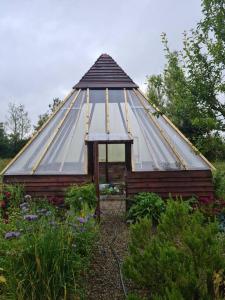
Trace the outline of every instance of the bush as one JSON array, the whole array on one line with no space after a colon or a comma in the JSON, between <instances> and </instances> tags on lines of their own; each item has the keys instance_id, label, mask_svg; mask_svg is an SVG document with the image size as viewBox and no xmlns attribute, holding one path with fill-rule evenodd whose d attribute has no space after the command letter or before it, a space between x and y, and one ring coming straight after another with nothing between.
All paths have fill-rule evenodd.
<instances>
[{"instance_id":1,"label":"bush","mask_svg":"<svg viewBox=\"0 0 225 300\"><path fill-rule=\"evenodd\" d=\"M81 210L84 205L88 205L89 209L97 207L96 206L97 201L95 188L94 184L89 184L87 185L80 186L74 185L70 187L69 187L66 193L65 199L65 203L69 205L71 209L72 209L76 212Z\"/></svg>"},{"instance_id":2,"label":"bush","mask_svg":"<svg viewBox=\"0 0 225 300\"><path fill-rule=\"evenodd\" d=\"M157 224L160 216L162 212L164 212L165 208L165 204L163 200L157 194L151 193L140 193L134 197L134 203L131 207L128 212L128 216L127 216L129 220L136 221L140 219L141 218L146 217L151 218L154 224Z\"/></svg>"},{"instance_id":3,"label":"bush","mask_svg":"<svg viewBox=\"0 0 225 300\"><path fill-rule=\"evenodd\" d=\"M225 172L218 170L220 171L215 171L213 174L213 182L215 191L215 195L217 198L221 198L225 200Z\"/></svg>"},{"instance_id":4,"label":"bush","mask_svg":"<svg viewBox=\"0 0 225 300\"><path fill-rule=\"evenodd\" d=\"M0 266L3 271L2 275L6 280L6 287L3 295L8 299L52 299L56 300L61 299L69 299L82 293L82 279L87 269L92 251L93 245L97 232L97 228L91 213L83 217L77 215L70 211L65 216L64 221L57 218L57 209L46 202L38 203L23 202L19 208L9 208L9 219L7 223L0 222Z\"/></svg>"},{"instance_id":5,"label":"bush","mask_svg":"<svg viewBox=\"0 0 225 300\"><path fill-rule=\"evenodd\" d=\"M224 258L225 242L225 236L219 233L219 227L216 221L212 222L206 223L203 215L197 210L190 214L190 204L180 201L169 201L167 205L165 213L161 215L156 233L152 234L152 228L151 219L145 218L131 227L131 241L129 249L129 255L126 259L123 267L125 275L141 286L148 289L152 299L215 299L215 287L214 278L225 266ZM220 288L216 290L220 293Z\"/></svg>"},{"instance_id":6,"label":"bush","mask_svg":"<svg viewBox=\"0 0 225 300\"><path fill-rule=\"evenodd\" d=\"M23 202L24 196L24 187L23 185L15 184L13 185L4 185L3 188L3 192L1 197L3 201L7 201L10 206L18 207L21 202Z\"/></svg>"}]
</instances>

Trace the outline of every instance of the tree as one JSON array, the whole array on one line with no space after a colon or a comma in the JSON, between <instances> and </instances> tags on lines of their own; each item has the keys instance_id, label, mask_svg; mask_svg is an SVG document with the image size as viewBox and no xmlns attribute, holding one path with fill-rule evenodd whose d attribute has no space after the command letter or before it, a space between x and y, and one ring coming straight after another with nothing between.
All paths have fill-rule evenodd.
<instances>
[{"instance_id":1,"label":"tree","mask_svg":"<svg viewBox=\"0 0 225 300\"><path fill-rule=\"evenodd\" d=\"M162 74L148 77L148 94L149 100L158 106L162 113L168 115L171 119L188 138L209 158L215 158L212 146L219 142L220 147L219 156L225 158L225 144L223 136L220 133L225 131L225 105L223 100L225 89L224 78L225 48L225 31L224 27L225 17L225 8L224 1L218 0L202 0L202 7L203 16L201 21L197 24L196 28L188 33L184 32L183 47L181 52L174 52L169 49L166 33L162 35L162 41L164 46L165 56L167 62Z\"/></svg>"},{"instance_id":2,"label":"tree","mask_svg":"<svg viewBox=\"0 0 225 300\"><path fill-rule=\"evenodd\" d=\"M13 103L9 103L8 117L7 118L6 125L10 132L11 137L15 139L16 140L22 140L26 138L28 133L29 133L31 127L31 123L29 118L28 116L28 112L25 111L25 109L24 105L20 104L17 107L17 105Z\"/></svg>"},{"instance_id":3,"label":"tree","mask_svg":"<svg viewBox=\"0 0 225 300\"><path fill-rule=\"evenodd\" d=\"M10 103L9 106L8 114L6 124L7 127L9 132L9 136L11 147L11 154L14 155L18 152L25 143L27 140L29 132L30 132L31 124L30 120L28 116L28 112L25 111L25 109L24 105L20 104L18 106L14 103Z\"/></svg>"},{"instance_id":4,"label":"tree","mask_svg":"<svg viewBox=\"0 0 225 300\"><path fill-rule=\"evenodd\" d=\"M50 115L51 114L55 112L60 104L61 104L62 100L61 100L58 98L54 98L52 104L49 104L49 109L46 113L39 115L39 117L37 118L39 118L36 126L34 126L34 130L37 131L39 130L48 119Z\"/></svg>"},{"instance_id":5,"label":"tree","mask_svg":"<svg viewBox=\"0 0 225 300\"><path fill-rule=\"evenodd\" d=\"M0 126L0 156L1 158L5 158L10 157L9 140L7 135L5 131L4 125L1 121Z\"/></svg>"}]
</instances>

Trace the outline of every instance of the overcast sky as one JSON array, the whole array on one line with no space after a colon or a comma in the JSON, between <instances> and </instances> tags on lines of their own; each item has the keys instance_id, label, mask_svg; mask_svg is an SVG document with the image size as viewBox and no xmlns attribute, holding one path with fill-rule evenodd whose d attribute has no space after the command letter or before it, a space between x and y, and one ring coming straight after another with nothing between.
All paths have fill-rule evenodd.
<instances>
[{"instance_id":1,"label":"overcast sky","mask_svg":"<svg viewBox=\"0 0 225 300\"><path fill-rule=\"evenodd\" d=\"M166 31L172 50L181 48L182 32L195 26L201 16L200 0L86 0L0 0L0 121L4 121L9 102L24 104L34 124L37 120L38 115L45 112L49 104L55 96L63 98L91 66L101 53L107 53L112 56L131 78L143 88L147 75L158 73L163 69L164 60L160 34Z\"/></svg>"}]
</instances>

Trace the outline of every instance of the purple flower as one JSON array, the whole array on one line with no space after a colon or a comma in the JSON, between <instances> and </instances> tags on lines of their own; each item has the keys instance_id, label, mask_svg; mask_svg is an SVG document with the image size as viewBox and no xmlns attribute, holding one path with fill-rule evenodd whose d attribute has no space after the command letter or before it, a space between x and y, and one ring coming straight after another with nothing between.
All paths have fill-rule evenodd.
<instances>
[{"instance_id":1,"label":"purple flower","mask_svg":"<svg viewBox=\"0 0 225 300\"><path fill-rule=\"evenodd\" d=\"M82 224L86 223L88 221L86 219L82 217L78 217L77 220Z\"/></svg>"},{"instance_id":2,"label":"purple flower","mask_svg":"<svg viewBox=\"0 0 225 300\"><path fill-rule=\"evenodd\" d=\"M33 198L29 195L25 195L24 199L26 200L24 201L31 201L32 199Z\"/></svg>"},{"instance_id":3,"label":"purple flower","mask_svg":"<svg viewBox=\"0 0 225 300\"><path fill-rule=\"evenodd\" d=\"M16 231L10 231L12 232L7 232L5 235L5 239L10 239L19 237L21 234L20 232Z\"/></svg>"},{"instance_id":4,"label":"purple flower","mask_svg":"<svg viewBox=\"0 0 225 300\"><path fill-rule=\"evenodd\" d=\"M40 209L38 209L37 212L38 214L46 216L50 216L51 215L51 211L48 210L44 208Z\"/></svg>"},{"instance_id":5,"label":"purple flower","mask_svg":"<svg viewBox=\"0 0 225 300\"><path fill-rule=\"evenodd\" d=\"M24 202L21 204L20 203L20 208L23 209L28 207L28 203Z\"/></svg>"},{"instance_id":6,"label":"purple flower","mask_svg":"<svg viewBox=\"0 0 225 300\"><path fill-rule=\"evenodd\" d=\"M29 221L33 221L38 219L38 216L36 215L26 215L25 214L24 219Z\"/></svg>"},{"instance_id":7,"label":"purple flower","mask_svg":"<svg viewBox=\"0 0 225 300\"><path fill-rule=\"evenodd\" d=\"M50 220L49 225L53 226L57 226L58 225L54 220L52 221L51 222Z\"/></svg>"}]
</instances>

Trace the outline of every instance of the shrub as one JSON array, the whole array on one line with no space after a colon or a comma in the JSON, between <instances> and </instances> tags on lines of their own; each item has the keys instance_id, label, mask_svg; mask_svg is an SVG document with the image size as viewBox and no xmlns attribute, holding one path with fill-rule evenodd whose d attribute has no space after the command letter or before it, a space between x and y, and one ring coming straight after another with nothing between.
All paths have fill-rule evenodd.
<instances>
[{"instance_id":1,"label":"shrub","mask_svg":"<svg viewBox=\"0 0 225 300\"><path fill-rule=\"evenodd\" d=\"M213 174L213 182L215 191L215 195L217 198L221 198L225 200L225 172L218 170L220 171L215 171Z\"/></svg>"},{"instance_id":2,"label":"shrub","mask_svg":"<svg viewBox=\"0 0 225 300\"><path fill-rule=\"evenodd\" d=\"M213 279L216 273L224 269L225 265L224 258L224 252L225 240L224 235L220 234L217 221L206 223L203 215L197 210L190 214L190 204L180 201L169 201L167 205L165 213L161 215L156 233L153 236L151 228L151 219L144 218L131 227L131 241L129 249L129 255L126 259L123 267L125 275L141 286L147 288L151 294L152 299L214 299L214 292L215 288Z\"/></svg>"},{"instance_id":3,"label":"shrub","mask_svg":"<svg viewBox=\"0 0 225 300\"><path fill-rule=\"evenodd\" d=\"M88 184L86 185L80 186L74 185L68 188L67 193L66 191L65 203L69 205L72 210L76 211L80 211L85 203L91 210L91 208L95 208L97 201L96 195L95 188L94 184Z\"/></svg>"},{"instance_id":4,"label":"shrub","mask_svg":"<svg viewBox=\"0 0 225 300\"><path fill-rule=\"evenodd\" d=\"M128 212L128 216L127 216L129 220L135 221L141 218L146 217L151 218L153 222L154 223L158 223L158 220L161 214L165 209L165 204L163 200L157 194L151 193L140 193L134 197L134 203L131 207Z\"/></svg>"},{"instance_id":5,"label":"shrub","mask_svg":"<svg viewBox=\"0 0 225 300\"><path fill-rule=\"evenodd\" d=\"M96 237L97 232L97 228L91 214L84 217L78 216L72 212L68 212L64 222L57 218L56 209L46 202L40 204L26 203L20 204L20 209L16 208L10 209L8 224L0 223L0 265L3 270L3 275L7 283L5 295L7 299L30 299L34 300L45 299L68 299L73 296L80 294L82 290L82 277L86 272L92 251L93 243Z\"/></svg>"}]
</instances>

